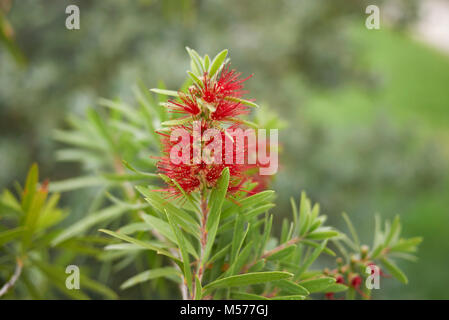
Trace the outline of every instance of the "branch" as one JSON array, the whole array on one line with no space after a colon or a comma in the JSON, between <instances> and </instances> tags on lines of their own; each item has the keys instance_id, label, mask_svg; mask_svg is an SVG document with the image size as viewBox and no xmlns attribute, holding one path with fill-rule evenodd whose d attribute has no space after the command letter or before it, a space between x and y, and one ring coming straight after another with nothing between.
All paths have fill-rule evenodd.
<instances>
[{"instance_id":1,"label":"branch","mask_svg":"<svg viewBox=\"0 0 449 320\"><path fill-rule=\"evenodd\" d=\"M14 273L11 277L9 281L0 289L0 297L7 293L9 289L13 287L19 278L21 274L23 265L22 260L19 258L17 258L17 262L16 267Z\"/></svg>"},{"instance_id":2,"label":"branch","mask_svg":"<svg viewBox=\"0 0 449 320\"><path fill-rule=\"evenodd\" d=\"M207 242L207 232L206 227L208 215L209 212L207 200L205 195L202 195L201 204L201 212L202 216L201 223L201 238L200 242L201 246L200 256L197 265L197 271L196 271L198 278L200 282L201 283L204 271L204 267L203 265L204 261L202 261L204 254Z\"/></svg>"},{"instance_id":3,"label":"branch","mask_svg":"<svg viewBox=\"0 0 449 320\"><path fill-rule=\"evenodd\" d=\"M242 267L241 272L246 272L259 261L267 258L289 246L297 243L303 239L302 237L295 237L271 250L270 250L266 252L258 259Z\"/></svg>"}]
</instances>

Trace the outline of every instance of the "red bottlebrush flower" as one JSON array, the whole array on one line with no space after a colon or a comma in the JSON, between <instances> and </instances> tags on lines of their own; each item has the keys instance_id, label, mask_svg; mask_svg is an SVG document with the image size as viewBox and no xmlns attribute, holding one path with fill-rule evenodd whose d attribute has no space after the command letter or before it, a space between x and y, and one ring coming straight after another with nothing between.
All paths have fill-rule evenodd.
<instances>
[{"instance_id":1,"label":"red bottlebrush flower","mask_svg":"<svg viewBox=\"0 0 449 320\"><path fill-rule=\"evenodd\" d=\"M327 292L329 293L325 293L325 298L329 300L334 300L334 292Z\"/></svg>"},{"instance_id":2,"label":"red bottlebrush flower","mask_svg":"<svg viewBox=\"0 0 449 320\"><path fill-rule=\"evenodd\" d=\"M199 96L205 101L209 103L214 103L218 100L228 97L240 98L246 92L242 91L243 87L243 82L244 82L253 76L251 75L244 79L240 79L241 73L236 72L236 70L229 70L229 65L227 65L221 72L217 80L209 77L207 73L204 74L202 81L202 88L199 89Z\"/></svg>"},{"instance_id":3,"label":"red bottlebrush flower","mask_svg":"<svg viewBox=\"0 0 449 320\"><path fill-rule=\"evenodd\" d=\"M164 156L159 158L157 165L159 171L175 181L180 185L185 192L189 193L202 190L203 187L212 188L215 186L224 168L229 168L230 180L228 188L228 193L233 194L243 190L243 186L250 178L244 173L252 167L252 165L235 163L238 155L245 155L248 150L246 146L242 149L237 149L236 137L233 137L234 141L223 131L219 131L222 143L221 146L221 164L214 161L208 163L202 157L199 163L196 163L194 157L194 129L192 125L186 126L173 127L170 133L177 129L184 129L188 136L188 146L186 146L190 153L188 161L178 163L171 158L171 152L175 146L180 144L182 141L170 141L170 134L160 133L162 137L163 150ZM181 193L175 185L171 185L166 189L162 189L175 198L179 197ZM201 136L209 128L209 124L205 121L201 121ZM202 144L203 153L205 147L213 143L214 138ZM232 143L233 147L231 151L226 149L226 142ZM230 156L229 151L233 153L231 158L235 160L228 164L227 155ZM177 154L182 157L182 152L180 149Z\"/></svg>"},{"instance_id":4,"label":"red bottlebrush flower","mask_svg":"<svg viewBox=\"0 0 449 320\"><path fill-rule=\"evenodd\" d=\"M351 282L351 286L357 289L359 288L362 282L362 278L358 275L354 275L356 276L352 277Z\"/></svg>"},{"instance_id":5,"label":"red bottlebrush flower","mask_svg":"<svg viewBox=\"0 0 449 320\"><path fill-rule=\"evenodd\" d=\"M229 70L229 65L227 65L222 71L216 85L218 93L223 96L240 97L246 92L240 91L243 87L243 83L247 80L253 76L251 75L243 79L239 78L242 73L238 73L234 70Z\"/></svg>"},{"instance_id":6,"label":"red bottlebrush flower","mask_svg":"<svg viewBox=\"0 0 449 320\"><path fill-rule=\"evenodd\" d=\"M252 189L251 192L252 193L258 193L267 189L272 179L272 176L266 175L260 175L259 172L257 172L250 176L252 181L257 183L257 186Z\"/></svg>"},{"instance_id":7,"label":"red bottlebrush flower","mask_svg":"<svg viewBox=\"0 0 449 320\"><path fill-rule=\"evenodd\" d=\"M180 91L179 96L182 101L182 103L174 100L169 100L168 108L172 110L172 112L177 113L189 114L194 116L200 114L201 110L195 97L192 89L189 89L189 94L185 94L181 92Z\"/></svg>"},{"instance_id":8,"label":"red bottlebrush flower","mask_svg":"<svg viewBox=\"0 0 449 320\"><path fill-rule=\"evenodd\" d=\"M336 283L339 284L344 284L345 280L344 282L344 279L342 275L337 275L336 278Z\"/></svg>"},{"instance_id":9,"label":"red bottlebrush flower","mask_svg":"<svg viewBox=\"0 0 449 320\"><path fill-rule=\"evenodd\" d=\"M168 107L173 112L186 114L194 116L201 114L201 106L204 104L210 113L210 119L217 121L225 121L233 117L248 113L247 107L241 103L232 99L241 97L245 92L240 90L243 88L243 82L252 77L250 76L244 79L239 78L241 74L233 70L230 71L228 65L219 75L218 80L214 77L210 78L206 72L201 79L201 85L196 84L190 87L187 94L180 92L179 97L181 101L169 100Z\"/></svg>"},{"instance_id":10,"label":"red bottlebrush flower","mask_svg":"<svg viewBox=\"0 0 449 320\"><path fill-rule=\"evenodd\" d=\"M379 271L379 275L383 277L389 277L389 276L385 274L379 266L372 262L368 263L367 266L370 266L377 267ZM374 268L372 268L371 270L371 274L372 276L375 272Z\"/></svg>"},{"instance_id":11,"label":"red bottlebrush flower","mask_svg":"<svg viewBox=\"0 0 449 320\"><path fill-rule=\"evenodd\" d=\"M211 113L211 119L213 120L220 121L227 120L230 118L234 117L248 113L248 109L244 105L239 102L232 101L224 99L218 101L215 107L215 111Z\"/></svg>"}]
</instances>

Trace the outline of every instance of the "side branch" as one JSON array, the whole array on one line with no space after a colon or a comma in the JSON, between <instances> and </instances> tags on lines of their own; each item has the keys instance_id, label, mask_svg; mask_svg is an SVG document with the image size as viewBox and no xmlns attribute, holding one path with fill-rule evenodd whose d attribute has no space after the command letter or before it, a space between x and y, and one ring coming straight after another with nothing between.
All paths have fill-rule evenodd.
<instances>
[{"instance_id":1,"label":"side branch","mask_svg":"<svg viewBox=\"0 0 449 320\"><path fill-rule=\"evenodd\" d=\"M23 265L22 259L18 258L17 259L16 267L14 273L11 277L9 281L5 284L3 286L0 290L0 297L7 293L9 290L9 289L13 287L19 278L21 274Z\"/></svg>"},{"instance_id":2,"label":"side branch","mask_svg":"<svg viewBox=\"0 0 449 320\"><path fill-rule=\"evenodd\" d=\"M295 237L271 250L270 250L266 252L258 259L242 267L242 272L244 273L246 272L259 261L267 258L282 250L288 246L295 244L302 240L302 238L300 237Z\"/></svg>"}]
</instances>

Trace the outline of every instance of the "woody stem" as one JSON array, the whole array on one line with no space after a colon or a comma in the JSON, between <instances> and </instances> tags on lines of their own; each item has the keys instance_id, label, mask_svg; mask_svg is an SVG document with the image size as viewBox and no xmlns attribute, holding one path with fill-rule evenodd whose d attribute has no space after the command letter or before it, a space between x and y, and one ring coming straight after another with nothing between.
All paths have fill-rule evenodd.
<instances>
[{"instance_id":1,"label":"woody stem","mask_svg":"<svg viewBox=\"0 0 449 320\"><path fill-rule=\"evenodd\" d=\"M203 192L201 196L201 201L200 205L201 213L200 238L200 254L197 266L197 271L196 273L198 277L200 283L201 283L204 271L204 263L203 259L206 247L207 241L207 231L206 227L209 210L208 205L206 192Z\"/></svg>"},{"instance_id":2,"label":"woody stem","mask_svg":"<svg viewBox=\"0 0 449 320\"><path fill-rule=\"evenodd\" d=\"M21 274L23 265L21 258L17 258L17 262L16 267L14 273L8 282L3 285L4 286L0 288L0 297L7 293L9 290L9 289L13 287L19 278Z\"/></svg>"}]
</instances>

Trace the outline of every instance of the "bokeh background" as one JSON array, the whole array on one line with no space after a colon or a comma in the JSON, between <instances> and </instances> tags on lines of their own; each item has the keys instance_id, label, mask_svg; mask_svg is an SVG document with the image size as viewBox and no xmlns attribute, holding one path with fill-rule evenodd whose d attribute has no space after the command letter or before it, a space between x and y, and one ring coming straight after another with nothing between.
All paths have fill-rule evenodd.
<instances>
[{"instance_id":1,"label":"bokeh background","mask_svg":"<svg viewBox=\"0 0 449 320\"><path fill-rule=\"evenodd\" d=\"M405 236L424 236L417 262L401 263L401 268L409 275L409 286L385 279L379 298L449 299L449 291L449 104L449 1L439 0L414 1L410 0L369 1L353 0L265 0L249 1L227 0L144 0L136 1L0 0L0 187L11 187L16 180L22 181L30 164L35 161L39 163L43 176L55 180L76 176L82 169L76 164L56 162L55 153L59 145L52 138L53 130L66 127L65 120L70 113L82 114L86 107L95 106L99 97L128 99L132 94L131 88L138 80L153 88L161 79L170 88L178 88L183 82L189 61L184 46L212 55L224 48L229 48L233 67L255 76L246 84L252 95L262 106L277 114L289 125L279 133L283 151L280 161L282 167L273 184L278 193L276 213L277 221L290 215L289 198L305 190L329 217L329 223L344 229L340 212L346 211L359 229L363 240L370 241L376 211L386 218L401 214ZM78 4L81 14L81 29L69 31L65 27L65 7L70 4ZM381 30L367 30L365 8L371 3L381 8ZM83 210L82 196L76 202L66 197L65 202L71 204L73 214Z\"/></svg>"}]
</instances>

